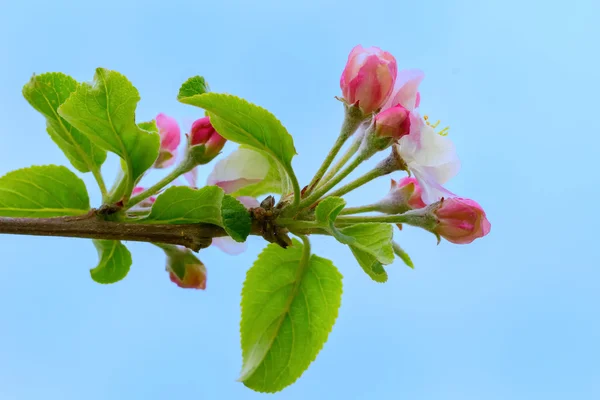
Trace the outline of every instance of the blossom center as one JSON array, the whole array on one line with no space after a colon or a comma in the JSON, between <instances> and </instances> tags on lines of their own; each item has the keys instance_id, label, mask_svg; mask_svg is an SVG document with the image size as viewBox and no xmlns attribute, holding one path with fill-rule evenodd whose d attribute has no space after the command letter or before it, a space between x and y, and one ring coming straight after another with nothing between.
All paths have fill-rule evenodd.
<instances>
[{"instance_id":1,"label":"blossom center","mask_svg":"<svg viewBox=\"0 0 600 400\"><path fill-rule=\"evenodd\" d=\"M441 120L437 120L434 124L429 121L429 117L426 115L423 116L424 120L426 124L435 130L439 125ZM447 126L442 129L436 132L438 134L441 136L448 136L450 127L448 126Z\"/></svg>"}]
</instances>

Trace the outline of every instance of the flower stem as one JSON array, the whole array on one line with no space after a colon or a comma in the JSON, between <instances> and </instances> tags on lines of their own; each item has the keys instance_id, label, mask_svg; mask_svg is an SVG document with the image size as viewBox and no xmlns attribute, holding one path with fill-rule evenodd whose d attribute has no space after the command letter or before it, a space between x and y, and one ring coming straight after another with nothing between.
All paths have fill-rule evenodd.
<instances>
[{"instance_id":1,"label":"flower stem","mask_svg":"<svg viewBox=\"0 0 600 400\"><path fill-rule=\"evenodd\" d=\"M188 163L184 162L179 165L166 176L155 184L141 193L131 198L127 204L126 210L130 208L155 194L177 178L184 173L188 172L190 169Z\"/></svg>"},{"instance_id":2,"label":"flower stem","mask_svg":"<svg viewBox=\"0 0 600 400\"><path fill-rule=\"evenodd\" d=\"M333 167L320 181L317 186L321 186L327 183L331 178L337 174L346 163L353 157L360 147L362 140L362 136L357 137L351 146L344 155Z\"/></svg>"},{"instance_id":3,"label":"flower stem","mask_svg":"<svg viewBox=\"0 0 600 400\"><path fill-rule=\"evenodd\" d=\"M335 143L315 175L308 186L306 194L310 194L320 181L346 141L358 129L364 118L362 114L358 115L356 111L352 109L354 107L352 106L346 108L345 116L340 133Z\"/></svg>"},{"instance_id":4,"label":"flower stem","mask_svg":"<svg viewBox=\"0 0 600 400\"><path fill-rule=\"evenodd\" d=\"M367 158L362 155L359 155L342 171L323 186L318 188L316 191L306 198L300 203L300 208L306 207L311 205L318 200L359 166Z\"/></svg>"},{"instance_id":5,"label":"flower stem","mask_svg":"<svg viewBox=\"0 0 600 400\"><path fill-rule=\"evenodd\" d=\"M103 201L106 200L107 194L107 189L103 177L99 168L93 168L91 172L92 172L95 179L96 180L100 190L102 197Z\"/></svg>"},{"instance_id":6,"label":"flower stem","mask_svg":"<svg viewBox=\"0 0 600 400\"><path fill-rule=\"evenodd\" d=\"M370 204L372 205L367 205L355 207L351 207L345 208L341 211L340 215L347 215L363 213L377 211L379 211L379 205L377 204Z\"/></svg>"},{"instance_id":7,"label":"flower stem","mask_svg":"<svg viewBox=\"0 0 600 400\"><path fill-rule=\"evenodd\" d=\"M335 196L340 197L357 188L377 178L387 174L387 173L379 168L375 168L353 181L343 186L330 194L330 196Z\"/></svg>"},{"instance_id":8,"label":"flower stem","mask_svg":"<svg viewBox=\"0 0 600 400\"><path fill-rule=\"evenodd\" d=\"M412 210L402 214L387 216L341 216L336 219L336 225L344 225L342 226L352 225L360 223L390 223L394 224L403 223L423 228L431 231L435 226L437 222L435 216L430 211L430 207L434 207L432 206L416 210Z\"/></svg>"}]
</instances>

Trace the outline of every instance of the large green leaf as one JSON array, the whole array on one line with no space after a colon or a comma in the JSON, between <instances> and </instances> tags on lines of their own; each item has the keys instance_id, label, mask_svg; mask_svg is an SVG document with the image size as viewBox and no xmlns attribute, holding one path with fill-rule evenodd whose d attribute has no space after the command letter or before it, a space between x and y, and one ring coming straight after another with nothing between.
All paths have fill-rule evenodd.
<instances>
[{"instance_id":1,"label":"large green leaf","mask_svg":"<svg viewBox=\"0 0 600 400\"><path fill-rule=\"evenodd\" d=\"M46 118L47 126L47 131L52 139L61 149L75 168L81 172L87 172L98 170L106 158L106 152L92 143L90 139L72 126L58 114L58 108L67 100L70 95L76 91L79 85L73 78L61 73L46 73L39 75L34 75L22 90L23 95L30 105Z\"/></svg>"},{"instance_id":2,"label":"large green leaf","mask_svg":"<svg viewBox=\"0 0 600 400\"><path fill-rule=\"evenodd\" d=\"M92 240L98 252L99 260L98 265L90 271L91 276L94 281L104 284L109 284L117 282L123 279L129 272L132 261L131 255L127 248L119 241L109 240Z\"/></svg>"},{"instance_id":3,"label":"large green leaf","mask_svg":"<svg viewBox=\"0 0 600 400\"><path fill-rule=\"evenodd\" d=\"M251 389L262 392L276 392L291 384L301 376L315 358L327 339L336 319L341 302L342 288L342 276L329 260L310 254L310 249L295 239L292 247L284 249L275 244L268 245L248 272L242 292L242 310L241 329L243 364L240 380Z\"/></svg>"},{"instance_id":4,"label":"large green leaf","mask_svg":"<svg viewBox=\"0 0 600 400\"><path fill-rule=\"evenodd\" d=\"M58 109L58 113L77 129L88 136L91 141L105 150L113 152L122 158L127 172L126 193L130 193L134 185L144 172L153 165L158 155L160 140L159 135L155 132L149 132L140 128L135 121L135 110L140 97L136 88L120 73L101 68L97 68L93 85L85 83L80 85L77 89Z\"/></svg>"},{"instance_id":5,"label":"large green leaf","mask_svg":"<svg viewBox=\"0 0 600 400\"><path fill-rule=\"evenodd\" d=\"M251 221L249 212L239 201L225 194L221 188L214 186L208 186L198 189L182 186L176 186L168 189L158 197L152 207L150 214L138 222L147 223L176 224L207 223L223 227L232 238L239 242L244 242L250 232Z\"/></svg>"},{"instance_id":6,"label":"large green leaf","mask_svg":"<svg viewBox=\"0 0 600 400\"><path fill-rule=\"evenodd\" d=\"M35 166L13 171L0 178L0 216L15 217L48 217L81 215L86 213L91 209L88 194L84 182L66 167L50 165L47 166Z\"/></svg>"},{"instance_id":7,"label":"large green leaf","mask_svg":"<svg viewBox=\"0 0 600 400\"><path fill-rule=\"evenodd\" d=\"M246 145L266 153L273 157L285 167L289 175L292 171L291 162L293 157L296 153L292 137L278 119L267 110L238 97L230 95L214 93L206 93L187 97L179 97L180 102L200 107L208 111L210 115L211 121L217 132L227 139L240 144Z\"/></svg>"}]
</instances>

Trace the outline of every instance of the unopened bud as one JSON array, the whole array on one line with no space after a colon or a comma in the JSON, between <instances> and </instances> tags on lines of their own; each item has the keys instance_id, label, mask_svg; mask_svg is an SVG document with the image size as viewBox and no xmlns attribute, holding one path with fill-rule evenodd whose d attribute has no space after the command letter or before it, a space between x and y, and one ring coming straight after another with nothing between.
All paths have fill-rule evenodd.
<instances>
[{"instance_id":1,"label":"unopened bud","mask_svg":"<svg viewBox=\"0 0 600 400\"><path fill-rule=\"evenodd\" d=\"M389 214L400 214L410 210L422 208L426 206L422 199L422 190L417 180L413 177L406 177L397 182L392 178L390 191L378 204L378 211L379 211Z\"/></svg>"},{"instance_id":2,"label":"unopened bud","mask_svg":"<svg viewBox=\"0 0 600 400\"><path fill-rule=\"evenodd\" d=\"M204 265L189 249L172 246L164 247L164 249L168 257L167 264L167 269L171 281L181 288L194 289L206 289L206 269Z\"/></svg>"},{"instance_id":3,"label":"unopened bud","mask_svg":"<svg viewBox=\"0 0 600 400\"><path fill-rule=\"evenodd\" d=\"M388 52L383 51L376 47L363 48L361 45L357 45L351 52L340 80L340 85L344 99L349 104L358 104L363 113L368 114L378 110L388 99L392 92L397 74L397 67L395 58Z\"/></svg>"},{"instance_id":4,"label":"unopened bud","mask_svg":"<svg viewBox=\"0 0 600 400\"><path fill-rule=\"evenodd\" d=\"M491 226L484 211L479 204L472 200L468 199L455 197L442 200L440 206L436 208L433 212L437 220L437 224L433 230L437 234L449 241L458 244L466 244L470 243L476 239L485 236L490 232Z\"/></svg>"},{"instance_id":5,"label":"unopened bud","mask_svg":"<svg viewBox=\"0 0 600 400\"><path fill-rule=\"evenodd\" d=\"M376 115L374 122L374 128L375 134L379 137L384 137L392 139L396 141L400 139L401 137L410 133L410 111L401 105L396 105Z\"/></svg>"},{"instance_id":6,"label":"unopened bud","mask_svg":"<svg viewBox=\"0 0 600 400\"><path fill-rule=\"evenodd\" d=\"M197 164L205 164L209 162L217 156L223 148L227 140L222 137L214 128L210 121L209 117L205 117L195 121L192 126L189 139L189 144Z\"/></svg>"}]
</instances>

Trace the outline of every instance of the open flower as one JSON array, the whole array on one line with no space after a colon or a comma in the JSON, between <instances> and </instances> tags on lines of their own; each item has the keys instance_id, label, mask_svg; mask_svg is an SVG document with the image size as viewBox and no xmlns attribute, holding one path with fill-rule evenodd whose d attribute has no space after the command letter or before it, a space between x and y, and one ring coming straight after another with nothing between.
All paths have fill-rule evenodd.
<instances>
[{"instance_id":1,"label":"open flower","mask_svg":"<svg viewBox=\"0 0 600 400\"><path fill-rule=\"evenodd\" d=\"M158 159L155 163L155 168L165 168L171 165L176 161L177 149L180 143L180 129L177 121L173 118L162 113L156 116L156 123L159 133L161 141Z\"/></svg>"},{"instance_id":2,"label":"open flower","mask_svg":"<svg viewBox=\"0 0 600 400\"><path fill-rule=\"evenodd\" d=\"M433 231L443 237L450 242L458 244L466 244L470 243L476 239L485 236L490 232L491 226L482 207L476 201L469 199L456 197L443 200L442 205L433 212L438 219L438 223Z\"/></svg>"},{"instance_id":3,"label":"open flower","mask_svg":"<svg viewBox=\"0 0 600 400\"><path fill-rule=\"evenodd\" d=\"M424 77L424 73L422 71L415 69L406 69L398 72L393 91L383 106L382 111L398 105L401 105L408 110L412 111L419 107L420 103L420 95L418 91L419 86Z\"/></svg>"},{"instance_id":4,"label":"open flower","mask_svg":"<svg viewBox=\"0 0 600 400\"><path fill-rule=\"evenodd\" d=\"M253 150L241 148L217 162L207 181L207 185L215 185L220 187L227 193L232 193L248 185L260 182L265 178L269 170L270 165L268 160L261 154Z\"/></svg>"},{"instance_id":5,"label":"open flower","mask_svg":"<svg viewBox=\"0 0 600 400\"><path fill-rule=\"evenodd\" d=\"M455 197L453 193L441 186L457 174L460 168L460 163L454 145L450 139L444 136L445 129L438 133L433 126L425 122L416 112L410 114L411 122L411 130L410 134L402 137L397 145L397 150L409 169L421 185L423 201L427 204L433 203L444 197Z\"/></svg>"},{"instance_id":6,"label":"open flower","mask_svg":"<svg viewBox=\"0 0 600 400\"><path fill-rule=\"evenodd\" d=\"M361 45L357 45L350 53L347 63L340 80L340 85L345 101L349 104L357 104L364 114L368 114L373 112L380 108L386 101L392 92L396 78L397 70L396 60L391 54L376 47L363 48Z\"/></svg>"}]
</instances>

